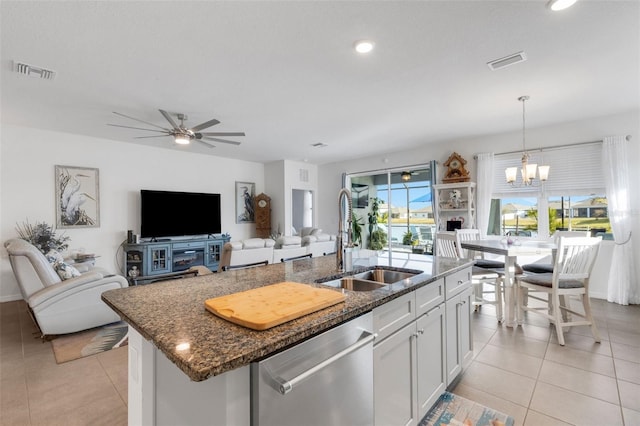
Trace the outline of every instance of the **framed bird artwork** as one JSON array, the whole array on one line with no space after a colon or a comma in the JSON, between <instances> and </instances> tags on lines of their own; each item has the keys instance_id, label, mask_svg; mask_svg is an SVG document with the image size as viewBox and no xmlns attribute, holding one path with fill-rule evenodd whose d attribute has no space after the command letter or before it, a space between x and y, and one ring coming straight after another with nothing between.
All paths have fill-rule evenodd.
<instances>
[{"instance_id":1,"label":"framed bird artwork","mask_svg":"<svg viewBox=\"0 0 640 426\"><path fill-rule=\"evenodd\" d=\"M71 166L55 165L56 205L56 220L57 228L99 227L99 170L95 168L90 168Z\"/></svg>"}]
</instances>

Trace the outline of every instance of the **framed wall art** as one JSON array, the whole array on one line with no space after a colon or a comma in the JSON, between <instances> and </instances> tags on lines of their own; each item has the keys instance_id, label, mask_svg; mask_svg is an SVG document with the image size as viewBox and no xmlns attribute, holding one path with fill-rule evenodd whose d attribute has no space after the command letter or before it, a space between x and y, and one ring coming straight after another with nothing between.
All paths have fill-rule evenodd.
<instances>
[{"instance_id":1,"label":"framed wall art","mask_svg":"<svg viewBox=\"0 0 640 426\"><path fill-rule=\"evenodd\" d=\"M255 187L255 183L245 182L235 182L236 212L236 223L251 223L255 222L255 210L254 205Z\"/></svg>"},{"instance_id":2,"label":"framed wall art","mask_svg":"<svg viewBox=\"0 0 640 426\"><path fill-rule=\"evenodd\" d=\"M100 227L99 208L99 170L95 168L55 165L56 205L56 222L58 228L96 227Z\"/></svg>"}]
</instances>

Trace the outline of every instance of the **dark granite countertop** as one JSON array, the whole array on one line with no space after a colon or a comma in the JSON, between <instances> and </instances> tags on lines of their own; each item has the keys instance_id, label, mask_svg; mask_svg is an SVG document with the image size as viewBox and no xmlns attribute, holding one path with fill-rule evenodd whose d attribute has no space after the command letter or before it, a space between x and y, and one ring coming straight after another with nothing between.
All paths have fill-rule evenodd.
<instances>
[{"instance_id":1,"label":"dark granite countertop","mask_svg":"<svg viewBox=\"0 0 640 426\"><path fill-rule=\"evenodd\" d=\"M346 297L345 303L341 303L264 331L256 331L231 323L208 312L204 306L205 300L254 288L285 281L313 284L319 278L336 275L336 260L335 255L232 271L107 291L102 294L102 299L145 338L150 341L187 375L192 381L201 381L258 360L371 310L376 307L467 266L469 262L446 258L433 258L432 262L410 264L405 261L393 261L391 266L386 258L354 259L354 265L357 270L370 269L375 265L417 269L424 271L411 279L411 283L403 283L370 292L345 291Z\"/></svg>"}]
</instances>

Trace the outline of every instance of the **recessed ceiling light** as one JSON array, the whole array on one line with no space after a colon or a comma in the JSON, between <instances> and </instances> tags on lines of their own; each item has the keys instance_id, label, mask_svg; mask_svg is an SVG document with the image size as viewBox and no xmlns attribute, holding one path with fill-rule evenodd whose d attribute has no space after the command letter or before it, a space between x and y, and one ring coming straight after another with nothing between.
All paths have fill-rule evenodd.
<instances>
[{"instance_id":1,"label":"recessed ceiling light","mask_svg":"<svg viewBox=\"0 0 640 426\"><path fill-rule=\"evenodd\" d=\"M374 47L374 43L372 41L368 40L361 40L356 42L355 42L354 46L355 50L359 53L368 53L372 51Z\"/></svg>"},{"instance_id":2,"label":"recessed ceiling light","mask_svg":"<svg viewBox=\"0 0 640 426\"><path fill-rule=\"evenodd\" d=\"M558 11L566 9L572 6L578 0L551 0L547 3L547 7L551 9L553 11Z\"/></svg>"}]
</instances>

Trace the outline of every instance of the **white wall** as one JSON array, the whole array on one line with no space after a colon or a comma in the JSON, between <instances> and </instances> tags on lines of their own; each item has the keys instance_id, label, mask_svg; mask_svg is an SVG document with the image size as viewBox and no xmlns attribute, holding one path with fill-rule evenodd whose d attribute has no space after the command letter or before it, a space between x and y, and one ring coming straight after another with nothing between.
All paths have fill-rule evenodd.
<instances>
[{"instance_id":1,"label":"white wall","mask_svg":"<svg viewBox=\"0 0 640 426\"><path fill-rule=\"evenodd\" d=\"M491 135L460 140L428 141L421 148L400 152L390 152L385 155L364 157L357 160L323 165L319 167L319 191L318 195L319 221L318 226L324 229L337 229L338 217L336 209L338 192L341 187L341 173L347 173L394 168L411 165L426 163L431 160L438 160L437 182L440 183L444 172L442 165L453 151L458 152L468 161L467 168L470 172L474 181L476 173L473 155L483 152L498 152L516 151L521 149L521 130L510 133ZM631 174L632 188L640 188L640 149L640 111L636 110L622 114L568 123L542 128L527 128L527 145L528 149L602 140L605 136L618 135L631 135L629 158L629 169ZM633 219L633 242L636 258L640 258L640 191L632 191L631 200ZM599 268L595 273L591 291L594 296L606 295L608 272ZM597 267L606 268L610 264L599 259ZM611 247L602 248L604 256L611 256ZM640 272L636 264L636 277ZM553 169L549 177L553 180Z\"/></svg>"},{"instance_id":2,"label":"white wall","mask_svg":"<svg viewBox=\"0 0 640 426\"><path fill-rule=\"evenodd\" d=\"M121 262L116 256L119 245L126 237L126 231L131 228L136 233L140 232L139 189L152 189L220 193L222 203L222 232L229 232L233 240L251 237L255 234L255 224L235 224L235 181L256 182L256 194L264 191L264 165L260 163L236 160L173 150L35 129L3 125L1 131L0 161L1 169L0 242L17 236L15 229L16 223L44 221L55 226L55 199L54 164L98 168L100 185L100 228L66 229L65 234L71 237L70 248L81 248L99 255L98 265L112 271L117 271L116 261ZM0 251L0 301L21 299L4 247Z\"/></svg>"}]
</instances>

